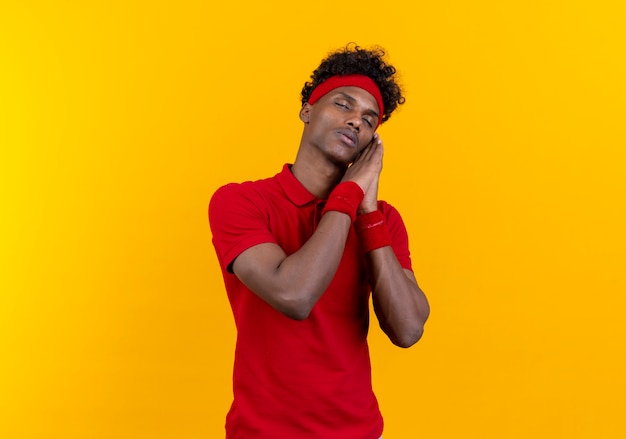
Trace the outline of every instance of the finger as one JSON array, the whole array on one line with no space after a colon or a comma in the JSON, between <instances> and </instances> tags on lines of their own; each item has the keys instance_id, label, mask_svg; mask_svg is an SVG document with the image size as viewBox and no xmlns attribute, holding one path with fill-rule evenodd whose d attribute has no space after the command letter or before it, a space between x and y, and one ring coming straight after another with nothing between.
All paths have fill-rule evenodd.
<instances>
[{"instance_id":1,"label":"finger","mask_svg":"<svg viewBox=\"0 0 626 439\"><path fill-rule=\"evenodd\" d=\"M357 154L354 159L353 158L352 165L353 165L362 159L364 153L366 148L357 153Z\"/></svg>"},{"instance_id":2,"label":"finger","mask_svg":"<svg viewBox=\"0 0 626 439\"><path fill-rule=\"evenodd\" d=\"M383 144L382 140L378 137L372 149L381 155L383 154L384 150Z\"/></svg>"},{"instance_id":3,"label":"finger","mask_svg":"<svg viewBox=\"0 0 626 439\"><path fill-rule=\"evenodd\" d=\"M368 146L371 145L375 144L379 139L378 133L374 133L374 134L368 145Z\"/></svg>"},{"instance_id":4,"label":"finger","mask_svg":"<svg viewBox=\"0 0 626 439\"><path fill-rule=\"evenodd\" d=\"M374 155L376 150L381 143L378 133L375 133L371 140L363 149L357 156L353 162L359 161L360 162L364 162L370 160Z\"/></svg>"},{"instance_id":5,"label":"finger","mask_svg":"<svg viewBox=\"0 0 626 439\"><path fill-rule=\"evenodd\" d=\"M372 153L372 147L368 147L367 149L363 151L359 160L359 163L363 164L363 166L372 161L373 154Z\"/></svg>"},{"instance_id":6,"label":"finger","mask_svg":"<svg viewBox=\"0 0 626 439\"><path fill-rule=\"evenodd\" d=\"M365 151L363 152L367 154L362 158L365 159L370 160L374 159L378 156L380 155L380 151L382 147L380 143L376 142L367 147L367 152L364 150Z\"/></svg>"}]
</instances>

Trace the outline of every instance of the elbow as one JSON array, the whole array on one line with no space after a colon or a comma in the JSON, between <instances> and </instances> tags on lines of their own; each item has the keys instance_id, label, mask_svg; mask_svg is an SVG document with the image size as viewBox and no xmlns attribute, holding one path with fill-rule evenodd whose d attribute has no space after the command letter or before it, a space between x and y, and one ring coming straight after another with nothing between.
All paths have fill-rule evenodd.
<instances>
[{"instance_id":1,"label":"elbow","mask_svg":"<svg viewBox=\"0 0 626 439\"><path fill-rule=\"evenodd\" d=\"M410 347L417 343L421 338L423 334L423 326L421 325L417 327L410 331L407 331L403 334L395 336L391 340L393 344L397 346L405 349Z\"/></svg>"},{"instance_id":2,"label":"elbow","mask_svg":"<svg viewBox=\"0 0 626 439\"><path fill-rule=\"evenodd\" d=\"M289 318L293 320L300 321L307 319L310 314L310 308L309 310L297 308L298 309L294 308L293 309L289 309L281 310L282 313Z\"/></svg>"},{"instance_id":3,"label":"elbow","mask_svg":"<svg viewBox=\"0 0 626 439\"><path fill-rule=\"evenodd\" d=\"M408 348L416 344L423 336L426 317L423 319L417 318L394 325L386 324L381 323L381 328L388 336L391 342L395 345L402 348Z\"/></svg>"},{"instance_id":4,"label":"elbow","mask_svg":"<svg viewBox=\"0 0 626 439\"><path fill-rule=\"evenodd\" d=\"M280 305L276 307L282 314L289 318L293 320L300 321L307 319L312 311L313 305L304 300L282 300Z\"/></svg>"}]
</instances>

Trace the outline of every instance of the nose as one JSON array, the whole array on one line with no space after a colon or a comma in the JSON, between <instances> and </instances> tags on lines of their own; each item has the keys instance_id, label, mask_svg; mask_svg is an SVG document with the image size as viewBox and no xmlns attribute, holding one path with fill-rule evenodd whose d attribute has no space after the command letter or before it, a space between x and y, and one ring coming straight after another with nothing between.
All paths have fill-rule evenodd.
<instances>
[{"instance_id":1,"label":"nose","mask_svg":"<svg viewBox=\"0 0 626 439\"><path fill-rule=\"evenodd\" d=\"M360 131L361 123L360 119L358 117L354 116L355 117L351 117L350 120L348 120L347 124L351 127L357 132L359 132Z\"/></svg>"}]
</instances>

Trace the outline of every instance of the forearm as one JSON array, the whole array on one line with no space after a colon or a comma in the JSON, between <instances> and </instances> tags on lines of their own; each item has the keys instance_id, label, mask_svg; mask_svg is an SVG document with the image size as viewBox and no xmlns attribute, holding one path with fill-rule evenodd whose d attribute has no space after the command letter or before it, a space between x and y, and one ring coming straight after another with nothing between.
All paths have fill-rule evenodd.
<instances>
[{"instance_id":1,"label":"forearm","mask_svg":"<svg viewBox=\"0 0 626 439\"><path fill-rule=\"evenodd\" d=\"M363 197L363 190L355 183L342 183L333 190L327 202L321 219L314 233L300 249L288 256L279 246L272 244L260 244L247 250L237 257L233 264L233 271L245 285L277 310L294 319L303 319L307 317L332 280L340 263L344 251L346 240L358 206Z\"/></svg>"},{"instance_id":2,"label":"forearm","mask_svg":"<svg viewBox=\"0 0 626 439\"><path fill-rule=\"evenodd\" d=\"M281 287L281 300L286 303L290 303L301 310L302 317L306 317L327 288L334 276L341 260L351 223L350 216L337 212L326 212L322 218L316 230L308 241L296 252L286 257L276 267L274 284Z\"/></svg>"},{"instance_id":3,"label":"forearm","mask_svg":"<svg viewBox=\"0 0 626 439\"><path fill-rule=\"evenodd\" d=\"M430 311L427 299L419 287L411 272L402 268L390 246L386 246L367 253L367 257L374 307L382 329L389 337L394 344L403 347L409 347L419 340L423 332L423 328Z\"/></svg>"}]
</instances>

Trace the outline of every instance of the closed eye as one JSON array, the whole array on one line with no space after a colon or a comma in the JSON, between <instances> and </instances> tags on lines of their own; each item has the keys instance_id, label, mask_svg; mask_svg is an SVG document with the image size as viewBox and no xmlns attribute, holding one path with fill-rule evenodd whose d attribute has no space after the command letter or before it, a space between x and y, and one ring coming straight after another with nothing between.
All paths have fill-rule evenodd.
<instances>
[{"instance_id":1,"label":"closed eye","mask_svg":"<svg viewBox=\"0 0 626 439\"><path fill-rule=\"evenodd\" d=\"M343 108L348 109L350 108L345 104L337 102L336 105Z\"/></svg>"}]
</instances>

